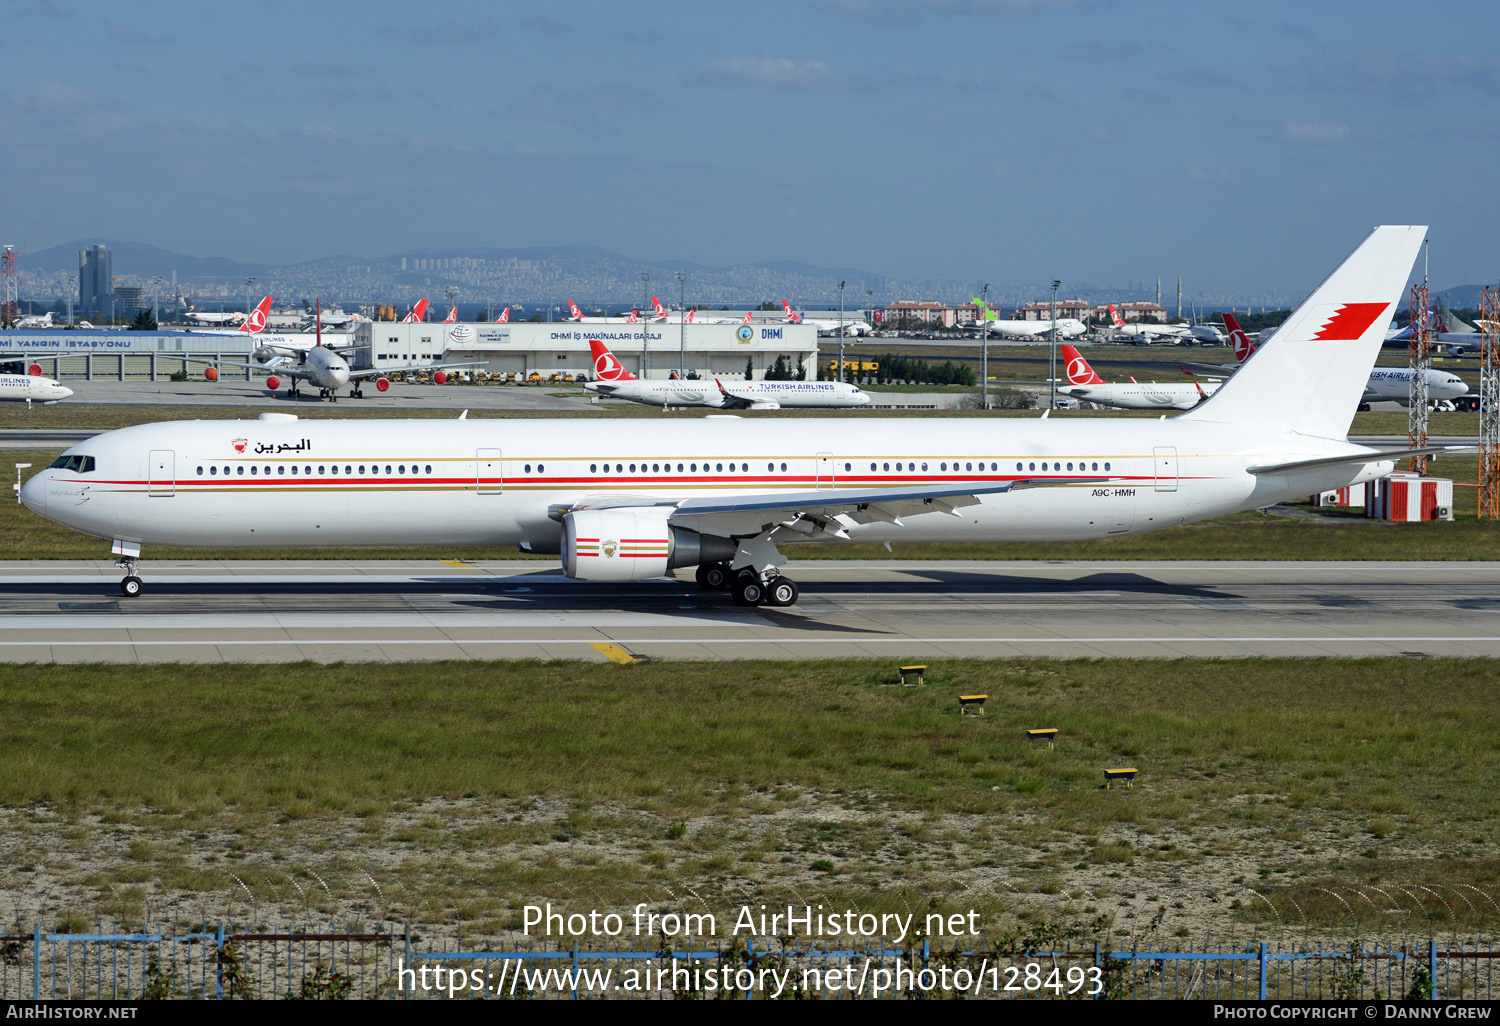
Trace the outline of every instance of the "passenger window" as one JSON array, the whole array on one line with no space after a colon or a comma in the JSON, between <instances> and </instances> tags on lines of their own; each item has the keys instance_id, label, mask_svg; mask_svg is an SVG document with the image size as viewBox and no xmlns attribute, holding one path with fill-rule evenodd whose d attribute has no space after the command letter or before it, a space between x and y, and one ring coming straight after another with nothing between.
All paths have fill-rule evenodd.
<instances>
[{"instance_id":1,"label":"passenger window","mask_svg":"<svg viewBox=\"0 0 1500 1026\"><path fill-rule=\"evenodd\" d=\"M203 476L204 472L203 468L201 465L196 468L196 472L197 476Z\"/></svg>"},{"instance_id":2,"label":"passenger window","mask_svg":"<svg viewBox=\"0 0 1500 1026\"><path fill-rule=\"evenodd\" d=\"M210 476L217 476L217 466L210 466L209 471Z\"/></svg>"},{"instance_id":3,"label":"passenger window","mask_svg":"<svg viewBox=\"0 0 1500 1026\"><path fill-rule=\"evenodd\" d=\"M244 465L237 466L237 475L242 477L245 473L245 469Z\"/></svg>"},{"instance_id":4,"label":"passenger window","mask_svg":"<svg viewBox=\"0 0 1500 1026\"><path fill-rule=\"evenodd\" d=\"M277 469L278 476L284 476L286 473L286 465L279 465ZM294 473L296 468L293 468Z\"/></svg>"},{"instance_id":5,"label":"passenger window","mask_svg":"<svg viewBox=\"0 0 1500 1026\"><path fill-rule=\"evenodd\" d=\"M405 465L399 465L397 469L398 469L399 474L404 475L406 471Z\"/></svg>"},{"instance_id":6,"label":"passenger window","mask_svg":"<svg viewBox=\"0 0 1500 1026\"><path fill-rule=\"evenodd\" d=\"M1110 468L1110 464L1111 463L1107 462L1104 465L1104 470L1109 472Z\"/></svg>"},{"instance_id":7,"label":"passenger window","mask_svg":"<svg viewBox=\"0 0 1500 1026\"><path fill-rule=\"evenodd\" d=\"M250 472L252 476L256 475L258 468L252 465L250 468Z\"/></svg>"},{"instance_id":8,"label":"passenger window","mask_svg":"<svg viewBox=\"0 0 1500 1026\"><path fill-rule=\"evenodd\" d=\"M944 462L940 464L940 470L945 471L947 470L947 464L948 463Z\"/></svg>"},{"instance_id":9,"label":"passenger window","mask_svg":"<svg viewBox=\"0 0 1500 1026\"><path fill-rule=\"evenodd\" d=\"M1019 472L1023 470L1023 465L1021 462L1017 462L1015 470Z\"/></svg>"},{"instance_id":10,"label":"passenger window","mask_svg":"<svg viewBox=\"0 0 1500 1026\"><path fill-rule=\"evenodd\" d=\"M539 474L545 472L544 465L539 464L537 469Z\"/></svg>"},{"instance_id":11,"label":"passenger window","mask_svg":"<svg viewBox=\"0 0 1500 1026\"><path fill-rule=\"evenodd\" d=\"M590 464L590 473L597 473L597 464Z\"/></svg>"},{"instance_id":12,"label":"passenger window","mask_svg":"<svg viewBox=\"0 0 1500 1026\"><path fill-rule=\"evenodd\" d=\"M1031 462L1028 468L1032 471L1036 471L1036 466L1035 462Z\"/></svg>"},{"instance_id":13,"label":"passenger window","mask_svg":"<svg viewBox=\"0 0 1500 1026\"><path fill-rule=\"evenodd\" d=\"M780 469L783 473L787 471L787 466L784 462L780 465ZM847 470L847 464L846 467Z\"/></svg>"}]
</instances>

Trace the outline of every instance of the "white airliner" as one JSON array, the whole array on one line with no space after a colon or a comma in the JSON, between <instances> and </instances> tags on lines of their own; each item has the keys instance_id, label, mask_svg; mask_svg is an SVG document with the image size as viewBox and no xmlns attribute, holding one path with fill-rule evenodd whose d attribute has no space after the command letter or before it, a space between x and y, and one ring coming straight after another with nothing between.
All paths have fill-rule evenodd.
<instances>
[{"instance_id":1,"label":"white airliner","mask_svg":"<svg viewBox=\"0 0 1500 1026\"><path fill-rule=\"evenodd\" d=\"M1106 383L1094 370L1074 346L1065 343L1060 350L1066 362L1068 385L1059 385L1057 392L1092 403L1124 409L1192 409L1213 394L1222 383L1212 382L1202 385L1195 382L1155 383Z\"/></svg>"},{"instance_id":2,"label":"white airliner","mask_svg":"<svg viewBox=\"0 0 1500 1026\"><path fill-rule=\"evenodd\" d=\"M1034 337L1047 334L1052 330L1053 321L1049 320L1002 319L978 297L971 301L981 312L980 318L972 323L973 327L980 328L987 322L991 333L1021 337ZM1058 338L1076 337L1087 332L1087 325L1074 318L1057 318Z\"/></svg>"},{"instance_id":3,"label":"white airliner","mask_svg":"<svg viewBox=\"0 0 1500 1026\"><path fill-rule=\"evenodd\" d=\"M445 368L474 366L485 361L474 361L411 365L354 370L335 347L323 345L320 329L313 337L313 345L282 344L279 337L260 337L252 354L254 362L208 359L171 354L174 359L207 364L204 377L211 382L218 379L220 365L246 368L254 373L267 375L266 386L273 394L281 386L284 375L287 385L287 398L295 398L299 393L298 383L305 381L319 388L320 398L337 402L337 390L351 385L349 392L351 398L363 398L360 382L373 379L378 392L387 392L391 385L388 375L396 373L432 372L433 381L438 384L446 384Z\"/></svg>"},{"instance_id":4,"label":"white airliner","mask_svg":"<svg viewBox=\"0 0 1500 1026\"><path fill-rule=\"evenodd\" d=\"M1145 321L1127 322L1122 316L1114 304L1108 304L1111 323L1110 332L1115 335L1127 337L1152 337L1182 339L1194 337L1191 328L1186 325L1165 324Z\"/></svg>"},{"instance_id":5,"label":"white airliner","mask_svg":"<svg viewBox=\"0 0 1500 1026\"><path fill-rule=\"evenodd\" d=\"M652 405L678 407L701 406L719 409L843 408L867 406L871 397L851 385L837 382L797 381L734 381L726 385L716 379L712 383L678 379L641 380L630 374L601 339L590 339L596 379L585 384L585 389L603 396Z\"/></svg>"},{"instance_id":6,"label":"white airliner","mask_svg":"<svg viewBox=\"0 0 1500 1026\"><path fill-rule=\"evenodd\" d=\"M235 332L207 331L197 332L194 334L219 335L232 335L261 334L265 329L274 298L267 294L248 315L243 314L205 315L215 317L223 317L243 322Z\"/></svg>"},{"instance_id":7,"label":"white airliner","mask_svg":"<svg viewBox=\"0 0 1500 1026\"><path fill-rule=\"evenodd\" d=\"M654 295L652 301L657 311L654 316L641 316L639 311L632 311L629 315L622 317L586 317L572 299L566 300L571 314L566 320L578 323L613 323L662 322L666 320L666 311Z\"/></svg>"},{"instance_id":8,"label":"white airliner","mask_svg":"<svg viewBox=\"0 0 1500 1026\"><path fill-rule=\"evenodd\" d=\"M1410 407L1410 393L1413 373L1411 367L1373 367L1358 408L1362 411L1368 410L1373 402L1394 401L1403 406ZM1470 387L1459 377L1450 372L1429 368L1424 373L1429 401L1451 400L1467 394ZM1237 364L1242 364L1258 351L1257 346L1250 341L1232 313L1224 313L1223 318L1233 343ZM1278 333L1274 330L1259 343L1262 348L1276 339ZM1225 369L1234 371L1238 365L1225 365Z\"/></svg>"},{"instance_id":9,"label":"white airliner","mask_svg":"<svg viewBox=\"0 0 1500 1026\"><path fill-rule=\"evenodd\" d=\"M14 326L19 329L34 328L52 328L54 314L51 310L43 314L22 316Z\"/></svg>"},{"instance_id":10,"label":"white airliner","mask_svg":"<svg viewBox=\"0 0 1500 1026\"><path fill-rule=\"evenodd\" d=\"M42 376L38 373L26 374L0 374L0 401L51 404L71 396L74 392L53 379Z\"/></svg>"},{"instance_id":11,"label":"white airliner","mask_svg":"<svg viewBox=\"0 0 1500 1026\"><path fill-rule=\"evenodd\" d=\"M862 319L810 319L793 309L789 302L783 299L784 316L783 320L787 323L801 324L811 326L821 333L829 333L837 335L842 325L845 336L862 336L872 333L872 327Z\"/></svg>"},{"instance_id":12,"label":"white airliner","mask_svg":"<svg viewBox=\"0 0 1500 1026\"><path fill-rule=\"evenodd\" d=\"M20 497L34 513L113 542L126 596L141 592L138 564L143 544L217 547L515 544L530 551L559 553L567 577L618 583L664 577L674 568L695 567L703 588L730 586L740 604L789 605L798 599L797 584L779 575L781 544L794 541L1081 540L1161 529L1359 483L1387 474L1403 457L1449 449L1375 449L1346 441L1347 429L1427 229L1377 227L1290 317L1276 341L1202 404L1184 414L1161 419L747 419L719 416L692 423L638 419L339 421L266 414L258 421L173 422L123 428L82 441L25 483Z\"/></svg>"}]
</instances>

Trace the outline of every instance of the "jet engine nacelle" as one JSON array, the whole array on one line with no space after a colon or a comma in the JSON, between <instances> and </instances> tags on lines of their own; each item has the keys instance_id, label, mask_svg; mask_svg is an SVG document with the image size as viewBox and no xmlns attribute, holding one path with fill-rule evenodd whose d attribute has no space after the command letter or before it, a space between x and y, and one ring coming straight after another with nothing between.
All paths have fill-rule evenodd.
<instances>
[{"instance_id":1,"label":"jet engine nacelle","mask_svg":"<svg viewBox=\"0 0 1500 1026\"><path fill-rule=\"evenodd\" d=\"M707 535L668 525L670 509L663 507L573 511L563 517L563 569L569 578L600 581L627 581L663 577L670 569L732 559L738 546L729 538Z\"/></svg>"},{"instance_id":2,"label":"jet engine nacelle","mask_svg":"<svg viewBox=\"0 0 1500 1026\"><path fill-rule=\"evenodd\" d=\"M383 392L388 391L391 383L388 378L382 376L377 379L375 384L378 391Z\"/></svg>"},{"instance_id":3,"label":"jet engine nacelle","mask_svg":"<svg viewBox=\"0 0 1500 1026\"><path fill-rule=\"evenodd\" d=\"M448 377L446 373L442 371L438 371L433 374L433 381L435 384L442 385L446 383Z\"/></svg>"},{"instance_id":4,"label":"jet engine nacelle","mask_svg":"<svg viewBox=\"0 0 1500 1026\"><path fill-rule=\"evenodd\" d=\"M28 367L27 373L31 376L41 376L42 372L42 367L38 364L34 363Z\"/></svg>"},{"instance_id":5,"label":"jet engine nacelle","mask_svg":"<svg viewBox=\"0 0 1500 1026\"><path fill-rule=\"evenodd\" d=\"M760 400L750 404L749 409L754 410L778 410L781 408L778 402L770 400Z\"/></svg>"},{"instance_id":6,"label":"jet engine nacelle","mask_svg":"<svg viewBox=\"0 0 1500 1026\"><path fill-rule=\"evenodd\" d=\"M268 389L273 392L279 388L281 383L279 378L273 376L267 377L266 384Z\"/></svg>"},{"instance_id":7,"label":"jet engine nacelle","mask_svg":"<svg viewBox=\"0 0 1500 1026\"><path fill-rule=\"evenodd\" d=\"M205 379L210 382L214 382L218 380L219 372L217 368L211 367L205 368L204 375Z\"/></svg>"}]
</instances>

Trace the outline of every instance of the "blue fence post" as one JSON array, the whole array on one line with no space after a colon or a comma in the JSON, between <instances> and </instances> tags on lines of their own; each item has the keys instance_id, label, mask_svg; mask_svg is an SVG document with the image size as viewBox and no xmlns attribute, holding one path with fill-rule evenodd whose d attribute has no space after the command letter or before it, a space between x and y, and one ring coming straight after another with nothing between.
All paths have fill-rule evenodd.
<instances>
[{"instance_id":1,"label":"blue fence post","mask_svg":"<svg viewBox=\"0 0 1500 1026\"><path fill-rule=\"evenodd\" d=\"M1267 947L1264 941L1259 943L1259 962L1260 974L1259 997L1260 1001L1265 1001L1267 996L1267 971L1268 967L1267 952Z\"/></svg>"},{"instance_id":2,"label":"blue fence post","mask_svg":"<svg viewBox=\"0 0 1500 1026\"><path fill-rule=\"evenodd\" d=\"M33 1001L41 1001L41 933L39 921L34 923L34 948L33 971Z\"/></svg>"},{"instance_id":3,"label":"blue fence post","mask_svg":"<svg viewBox=\"0 0 1500 1026\"><path fill-rule=\"evenodd\" d=\"M217 949L215 954L217 985L217 999L223 1001L223 962L222 953L224 946L225 929L222 923L217 927Z\"/></svg>"},{"instance_id":4,"label":"blue fence post","mask_svg":"<svg viewBox=\"0 0 1500 1026\"><path fill-rule=\"evenodd\" d=\"M575 940L571 950L573 973L573 979L572 1000L578 1001L578 978L580 962L578 945Z\"/></svg>"},{"instance_id":5,"label":"blue fence post","mask_svg":"<svg viewBox=\"0 0 1500 1026\"><path fill-rule=\"evenodd\" d=\"M403 928L404 934L404 944L405 956L403 967L412 967L413 962L412 957L412 950L410 926L409 922L404 924ZM409 989L403 989L402 994L403 1000L410 1000L413 988Z\"/></svg>"},{"instance_id":6,"label":"blue fence post","mask_svg":"<svg viewBox=\"0 0 1500 1026\"><path fill-rule=\"evenodd\" d=\"M754 943L752 938L747 939L747 967L753 967L754 963ZM752 986L747 988L745 1000L749 1001L753 999L753 983Z\"/></svg>"},{"instance_id":7,"label":"blue fence post","mask_svg":"<svg viewBox=\"0 0 1500 1026\"><path fill-rule=\"evenodd\" d=\"M1103 984L1103 967L1100 943L1096 937L1094 944L1094 965L1099 973L1100 989L1093 999L1097 1000L1107 1000L1107 994Z\"/></svg>"},{"instance_id":8,"label":"blue fence post","mask_svg":"<svg viewBox=\"0 0 1500 1026\"><path fill-rule=\"evenodd\" d=\"M1433 989L1433 999L1436 1000L1438 996L1437 989L1437 947L1435 939L1429 941L1429 974Z\"/></svg>"}]
</instances>

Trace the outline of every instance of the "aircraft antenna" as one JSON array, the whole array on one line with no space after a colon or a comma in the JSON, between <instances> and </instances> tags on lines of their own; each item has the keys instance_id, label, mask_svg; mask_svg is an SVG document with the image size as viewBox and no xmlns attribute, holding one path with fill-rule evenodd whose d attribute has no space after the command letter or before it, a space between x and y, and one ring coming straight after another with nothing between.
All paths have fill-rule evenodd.
<instances>
[{"instance_id":1,"label":"aircraft antenna","mask_svg":"<svg viewBox=\"0 0 1500 1026\"><path fill-rule=\"evenodd\" d=\"M1480 308L1481 350L1479 400L1480 420L1479 439L1478 518L1483 519L1500 519L1500 286L1482 290Z\"/></svg>"},{"instance_id":2,"label":"aircraft antenna","mask_svg":"<svg viewBox=\"0 0 1500 1026\"><path fill-rule=\"evenodd\" d=\"M1427 373L1431 367L1431 322L1429 289L1424 275L1423 283L1412 288L1410 308L1411 320L1409 342L1409 365L1411 373L1409 384L1409 448L1420 449L1428 445L1428 402ZM1425 475L1429 456L1412 457L1411 468L1413 472Z\"/></svg>"}]
</instances>

